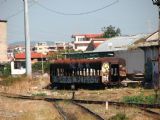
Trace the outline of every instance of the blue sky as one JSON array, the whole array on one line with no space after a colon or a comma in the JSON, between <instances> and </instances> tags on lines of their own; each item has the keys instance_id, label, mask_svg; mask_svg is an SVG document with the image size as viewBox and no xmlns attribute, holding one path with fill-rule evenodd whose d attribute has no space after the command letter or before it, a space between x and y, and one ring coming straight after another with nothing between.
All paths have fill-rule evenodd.
<instances>
[{"instance_id":1,"label":"blue sky","mask_svg":"<svg viewBox=\"0 0 160 120\"><path fill-rule=\"evenodd\" d=\"M71 36L72 34L97 33L102 33L101 28L105 26L112 25L121 29L122 34L127 35L132 35L140 33L150 33L155 32L158 28L158 8L152 4L152 0L93 0L37 0L39 4L33 2L33 0L28 0L31 7L29 9L30 36L31 41L51 41L58 42L63 41L68 42L72 40ZM8 19L8 41L9 43L17 41L24 41L23 14L23 0L0 0L0 19ZM53 12L53 10L69 14L75 14L82 13L98 9L111 4L116 1L119 1L114 4L102 10L95 12L91 14L75 15L61 15ZM42 5L49 9L45 9L38 4Z\"/></svg>"}]
</instances>

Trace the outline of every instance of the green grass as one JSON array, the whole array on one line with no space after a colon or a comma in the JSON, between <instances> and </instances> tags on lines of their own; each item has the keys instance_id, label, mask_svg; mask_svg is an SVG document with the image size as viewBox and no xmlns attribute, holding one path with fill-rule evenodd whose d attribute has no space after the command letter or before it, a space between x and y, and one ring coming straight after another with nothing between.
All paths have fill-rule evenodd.
<instances>
[{"instance_id":1,"label":"green grass","mask_svg":"<svg viewBox=\"0 0 160 120\"><path fill-rule=\"evenodd\" d=\"M133 96L127 96L123 97L122 101L128 103L132 103L145 104L154 104L155 102L155 95L144 96L143 94L139 94L141 95Z\"/></svg>"},{"instance_id":2,"label":"green grass","mask_svg":"<svg viewBox=\"0 0 160 120\"><path fill-rule=\"evenodd\" d=\"M107 120L129 120L127 116L125 116L127 115L123 113L119 113L117 114L114 116L113 116Z\"/></svg>"},{"instance_id":3,"label":"green grass","mask_svg":"<svg viewBox=\"0 0 160 120\"><path fill-rule=\"evenodd\" d=\"M34 93L36 94L32 94L32 96L46 96L48 94L44 93Z\"/></svg>"}]
</instances>

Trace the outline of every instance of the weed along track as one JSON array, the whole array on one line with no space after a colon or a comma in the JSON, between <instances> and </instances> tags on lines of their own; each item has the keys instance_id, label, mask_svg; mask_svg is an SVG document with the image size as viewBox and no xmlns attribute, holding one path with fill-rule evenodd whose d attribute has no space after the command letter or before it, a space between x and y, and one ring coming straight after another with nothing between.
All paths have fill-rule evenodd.
<instances>
[{"instance_id":1,"label":"weed along track","mask_svg":"<svg viewBox=\"0 0 160 120\"><path fill-rule=\"evenodd\" d=\"M89 108L85 106L92 105L99 105L103 106L102 110L103 109L105 108L106 101L98 101L86 100L62 99L62 98L60 99L54 98L50 96L28 96L15 94L3 93L1 91L0 96L1 96L9 98L19 99L28 100L39 100L48 102L53 104L54 107L58 112L62 119L67 120L77 120L75 119L82 120L86 120L84 119L91 120L103 120L102 116L93 109L95 108ZM119 105L122 109L125 108L125 109L130 107L138 109L141 111L143 111L143 114L145 114L145 116L149 116L156 119L160 118L160 113L156 111L156 112L151 109L158 109L159 112L160 108L160 105L158 104L142 104L128 103L118 102L108 101L108 104L112 106L116 106L119 107ZM83 103L83 107L82 105Z\"/></svg>"}]
</instances>

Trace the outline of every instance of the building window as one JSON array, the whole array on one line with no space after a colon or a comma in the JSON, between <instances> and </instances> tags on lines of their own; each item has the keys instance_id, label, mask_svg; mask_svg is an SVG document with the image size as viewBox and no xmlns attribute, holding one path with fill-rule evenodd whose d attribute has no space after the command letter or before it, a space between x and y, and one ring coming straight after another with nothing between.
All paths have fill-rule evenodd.
<instances>
[{"instance_id":1,"label":"building window","mask_svg":"<svg viewBox=\"0 0 160 120\"><path fill-rule=\"evenodd\" d=\"M25 68L25 61L15 61L14 64L14 68L17 69Z\"/></svg>"},{"instance_id":2,"label":"building window","mask_svg":"<svg viewBox=\"0 0 160 120\"><path fill-rule=\"evenodd\" d=\"M85 41L85 38L78 38L78 41Z\"/></svg>"}]
</instances>

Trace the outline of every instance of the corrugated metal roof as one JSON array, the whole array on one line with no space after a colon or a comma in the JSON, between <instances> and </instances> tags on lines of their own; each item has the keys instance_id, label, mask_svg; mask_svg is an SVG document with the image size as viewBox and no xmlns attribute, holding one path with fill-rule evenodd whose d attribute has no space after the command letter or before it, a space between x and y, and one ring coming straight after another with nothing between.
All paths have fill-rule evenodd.
<instances>
[{"instance_id":1,"label":"corrugated metal roof","mask_svg":"<svg viewBox=\"0 0 160 120\"><path fill-rule=\"evenodd\" d=\"M153 33L148 35L145 39L136 43L132 45L132 48L137 47L145 47L158 46L158 31L157 31Z\"/></svg>"},{"instance_id":2,"label":"corrugated metal roof","mask_svg":"<svg viewBox=\"0 0 160 120\"><path fill-rule=\"evenodd\" d=\"M141 38L145 37L147 35L145 34L138 34L140 35L128 36L122 36L111 38L104 42L95 49L94 52L110 51L115 51L124 50L128 50L129 46L133 44L135 42Z\"/></svg>"}]
</instances>

